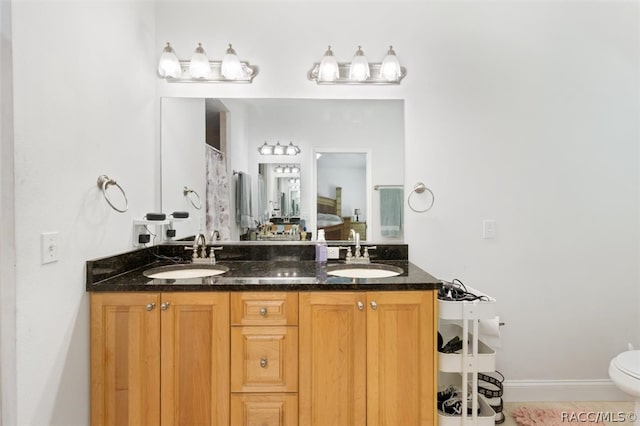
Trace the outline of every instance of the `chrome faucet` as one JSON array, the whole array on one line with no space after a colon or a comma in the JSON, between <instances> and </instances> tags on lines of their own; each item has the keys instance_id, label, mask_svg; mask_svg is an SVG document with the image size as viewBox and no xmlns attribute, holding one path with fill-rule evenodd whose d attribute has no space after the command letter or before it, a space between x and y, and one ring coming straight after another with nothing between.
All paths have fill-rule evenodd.
<instances>
[{"instance_id":1,"label":"chrome faucet","mask_svg":"<svg viewBox=\"0 0 640 426\"><path fill-rule=\"evenodd\" d=\"M358 259L361 255L360 248L360 236L358 232L356 232L353 228L350 230L349 239L353 238L353 239L355 243L355 247L353 256Z\"/></svg>"},{"instance_id":2,"label":"chrome faucet","mask_svg":"<svg viewBox=\"0 0 640 426\"><path fill-rule=\"evenodd\" d=\"M211 241L216 241L220 240L220 234L218 230L213 230L211 234Z\"/></svg>"},{"instance_id":3,"label":"chrome faucet","mask_svg":"<svg viewBox=\"0 0 640 426\"><path fill-rule=\"evenodd\" d=\"M206 259L207 255L206 254L206 238L204 234L200 233L194 238L193 251L192 260L195 261L199 259ZM200 252L198 255L198 250Z\"/></svg>"}]
</instances>

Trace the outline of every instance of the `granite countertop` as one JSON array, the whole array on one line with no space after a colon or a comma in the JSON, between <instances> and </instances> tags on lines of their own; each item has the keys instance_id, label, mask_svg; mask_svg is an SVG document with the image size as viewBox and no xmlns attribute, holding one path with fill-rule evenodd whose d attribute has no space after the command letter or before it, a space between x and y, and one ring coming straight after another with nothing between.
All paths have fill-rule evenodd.
<instances>
[{"instance_id":1,"label":"granite countertop","mask_svg":"<svg viewBox=\"0 0 640 426\"><path fill-rule=\"evenodd\" d=\"M322 291L349 290L376 290L380 291L401 290L433 290L441 287L441 281L410 262L403 255L389 256L394 259L372 259L372 263L382 263L399 267L405 271L400 275L386 278L347 278L328 275L326 269L328 265L345 263L341 260L322 263L309 259L308 252L294 258L290 254L264 259L257 259L253 256L243 259L229 248L226 260L223 255L216 265L225 266L230 270L221 275L200 278L178 279L151 279L144 276L143 272L148 269L187 261L164 255L160 257L156 254L150 256L142 250L87 262L87 277L86 290L90 292L157 291Z\"/></svg>"}]
</instances>

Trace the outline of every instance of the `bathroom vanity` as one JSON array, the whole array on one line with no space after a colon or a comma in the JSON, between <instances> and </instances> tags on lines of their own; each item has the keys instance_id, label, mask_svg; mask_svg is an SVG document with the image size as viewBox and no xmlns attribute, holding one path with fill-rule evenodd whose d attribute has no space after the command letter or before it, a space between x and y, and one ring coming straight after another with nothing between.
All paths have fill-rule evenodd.
<instances>
[{"instance_id":1,"label":"bathroom vanity","mask_svg":"<svg viewBox=\"0 0 640 426\"><path fill-rule=\"evenodd\" d=\"M149 279L143 272L162 264L148 249L87 262L87 289L91 294L91 425L432 425L436 423L436 388L437 292L439 280L407 261L407 245L380 246L370 261L402 269L401 275L384 278L347 278L330 275L331 266L313 262L315 245L303 243L257 244L227 244L216 255L225 272L211 277L180 279ZM164 257L185 256L182 246L160 246L152 249Z\"/></svg>"}]
</instances>

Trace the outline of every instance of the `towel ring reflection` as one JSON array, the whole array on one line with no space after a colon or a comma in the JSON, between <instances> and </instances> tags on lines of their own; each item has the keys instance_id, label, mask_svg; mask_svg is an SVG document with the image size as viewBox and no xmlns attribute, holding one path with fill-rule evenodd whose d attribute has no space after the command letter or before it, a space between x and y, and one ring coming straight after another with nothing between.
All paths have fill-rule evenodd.
<instances>
[{"instance_id":1,"label":"towel ring reflection","mask_svg":"<svg viewBox=\"0 0 640 426\"><path fill-rule=\"evenodd\" d=\"M105 175L100 175L97 180L97 185L102 191L104 197L107 202L112 208L118 212L123 213L128 210L128 200L125 192L121 186L114 180ZM124 208L119 208L114 205L111 200L107 194L107 188L110 186L114 186L118 188L122 194L125 204Z\"/></svg>"},{"instance_id":2,"label":"towel ring reflection","mask_svg":"<svg viewBox=\"0 0 640 426\"><path fill-rule=\"evenodd\" d=\"M420 213L425 212L429 210L433 207L435 201L435 197L432 191L422 182L419 182L415 184L413 189L409 195L407 201L409 208L415 212ZM426 190L431 196L431 202L429 206L424 209L420 210L414 208L411 203L411 199L414 194L421 194L425 192Z\"/></svg>"},{"instance_id":3,"label":"towel ring reflection","mask_svg":"<svg viewBox=\"0 0 640 426\"><path fill-rule=\"evenodd\" d=\"M199 195L196 191L185 186L183 189L183 195L188 198L188 199L192 205L195 209L199 210L202 208L202 204L201 199Z\"/></svg>"}]
</instances>

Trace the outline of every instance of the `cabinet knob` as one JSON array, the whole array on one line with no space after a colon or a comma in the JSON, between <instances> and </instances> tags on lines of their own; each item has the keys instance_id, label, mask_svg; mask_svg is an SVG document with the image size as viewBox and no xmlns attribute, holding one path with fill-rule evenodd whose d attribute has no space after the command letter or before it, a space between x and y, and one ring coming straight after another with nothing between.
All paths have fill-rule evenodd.
<instances>
[{"instance_id":1,"label":"cabinet knob","mask_svg":"<svg viewBox=\"0 0 640 426\"><path fill-rule=\"evenodd\" d=\"M145 307L146 310L149 311L153 310L155 308L156 304L154 303L148 303Z\"/></svg>"},{"instance_id":2,"label":"cabinet knob","mask_svg":"<svg viewBox=\"0 0 640 426\"><path fill-rule=\"evenodd\" d=\"M163 302L161 305L161 310L165 311L169 308L170 304L170 302Z\"/></svg>"},{"instance_id":3,"label":"cabinet knob","mask_svg":"<svg viewBox=\"0 0 640 426\"><path fill-rule=\"evenodd\" d=\"M378 309L377 308L377 303L375 301L371 301L370 304L371 308L374 310Z\"/></svg>"},{"instance_id":4,"label":"cabinet knob","mask_svg":"<svg viewBox=\"0 0 640 426\"><path fill-rule=\"evenodd\" d=\"M266 367L268 363L268 361L266 357L264 357L260 359L260 365L262 368L266 368Z\"/></svg>"},{"instance_id":5,"label":"cabinet knob","mask_svg":"<svg viewBox=\"0 0 640 426\"><path fill-rule=\"evenodd\" d=\"M357 307L360 311L364 310L364 303L362 301L358 301L357 303Z\"/></svg>"},{"instance_id":6,"label":"cabinet knob","mask_svg":"<svg viewBox=\"0 0 640 426\"><path fill-rule=\"evenodd\" d=\"M267 315L268 311L266 307L261 307L263 308L260 308L259 312L262 317L263 315L263 317Z\"/></svg>"}]
</instances>

